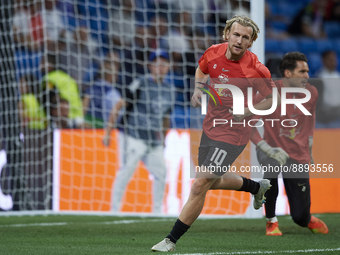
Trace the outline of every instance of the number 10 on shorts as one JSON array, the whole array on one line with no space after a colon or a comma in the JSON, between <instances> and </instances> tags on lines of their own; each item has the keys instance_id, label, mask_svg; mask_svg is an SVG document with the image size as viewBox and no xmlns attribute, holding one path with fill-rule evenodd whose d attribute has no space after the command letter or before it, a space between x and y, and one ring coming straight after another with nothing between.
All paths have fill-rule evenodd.
<instances>
[{"instance_id":1,"label":"number 10 on shorts","mask_svg":"<svg viewBox=\"0 0 340 255\"><path fill-rule=\"evenodd\" d=\"M214 152L211 158L210 157L210 161L214 163L218 166L220 166L223 162L225 158L227 155L227 151L224 150L217 147L216 147Z\"/></svg>"}]
</instances>

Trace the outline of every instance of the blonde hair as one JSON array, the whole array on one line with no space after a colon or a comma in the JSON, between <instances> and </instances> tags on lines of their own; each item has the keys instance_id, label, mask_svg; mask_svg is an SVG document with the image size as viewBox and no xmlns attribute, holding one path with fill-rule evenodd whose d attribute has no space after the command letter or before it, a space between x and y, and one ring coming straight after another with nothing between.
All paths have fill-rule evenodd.
<instances>
[{"instance_id":1,"label":"blonde hair","mask_svg":"<svg viewBox=\"0 0 340 255\"><path fill-rule=\"evenodd\" d=\"M251 38L254 42L258 38L258 34L260 31L259 27L257 25L253 20L246 16L245 16L236 15L232 17L232 19L226 21L226 25L223 32L223 39L226 40L227 31L230 31L233 23L236 22L243 26L245 26L252 27L253 31Z\"/></svg>"}]
</instances>

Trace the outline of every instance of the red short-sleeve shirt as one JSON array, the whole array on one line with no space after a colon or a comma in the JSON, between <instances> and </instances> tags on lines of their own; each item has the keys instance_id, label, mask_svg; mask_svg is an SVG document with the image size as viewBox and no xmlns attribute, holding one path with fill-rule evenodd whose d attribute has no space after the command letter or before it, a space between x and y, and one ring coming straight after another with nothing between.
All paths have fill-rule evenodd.
<instances>
[{"instance_id":1,"label":"red short-sleeve shirt","mask_svg":"<svg viewBox=\"0 0 340 255\"><path fill-rule=\"evenodd\" d=\"M272 93L272 89L275 85L271 78L269 70L260 62L255 54L247 50L243 57L237 61L228 60L225 55L228 47L228 43L222 43L210 47L202 56L199 61L199 66L203 73L209 74L211 81L210 85L213 87L220 97L222 102L222 106L218 103L216 107L212 100L209 100L207 113L203 123L203 131L210 139L224 142L235 145L244 145L248 143L251 129L246 122L252 117L245 118L245 125L242 124L230 125L231 121L236 122L229 111L233 103L232 93L227 89L215 88L213 84L229 84L234 85L242 90L244 97L244 106L247 107L248 95L247 90L248 86L253 88L253 99L257 91L264 97ZM228 120L228 124L214 125L214 119L221 119Z\"/></svg>"}]
</instances>

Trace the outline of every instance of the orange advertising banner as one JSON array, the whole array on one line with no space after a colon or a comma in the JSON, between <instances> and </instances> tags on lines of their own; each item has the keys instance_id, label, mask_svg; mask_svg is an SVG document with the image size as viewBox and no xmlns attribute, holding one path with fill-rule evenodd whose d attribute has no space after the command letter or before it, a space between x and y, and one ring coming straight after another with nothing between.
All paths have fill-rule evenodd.
<instances>
[{"instance_id":1,"label":"orange advertising banner","mask_svg":"<svg viewBox=\"0 0 340 255\"><path fill-rule=\"evenodd\" d=\"M86 211L109 212L111 208L112 193L114 180L120 165L121 136L117 130L112 132L112 141L109 147L105 147L102 142L103 130L59 130L54 142L56 144L54 160L59 161L54 166L54 178L53 209L57 211ZM197 158L190 156L190 149L196 156L200 137L200 132L190 134L188 130L171 130L167 135L164 156L167 168L167 176L163 208L163 214L168 215L178 215L188 196L193 180L190 176L188 168L194 166ZM152 189L153 177L147 170L144 164L140 162L126 189L122 204L122 213L150 213L152 209ZM252 200L250 194L243 192L214 190L208 192L203 214L212 215L244 215L251 205ZM340 195L340 188L336 181L340 179L332 178L325 179L319 178L311 178L312 213L340 212L340 206L337 202ZM316 130L313 149L315 162L334 164L334 171L338 170L340 165L340 159L337 155L340 138L340 131L331 132L327 130ZM237 168L250 165L250 144L234 164Z\"/></svg>"}]
</instances>

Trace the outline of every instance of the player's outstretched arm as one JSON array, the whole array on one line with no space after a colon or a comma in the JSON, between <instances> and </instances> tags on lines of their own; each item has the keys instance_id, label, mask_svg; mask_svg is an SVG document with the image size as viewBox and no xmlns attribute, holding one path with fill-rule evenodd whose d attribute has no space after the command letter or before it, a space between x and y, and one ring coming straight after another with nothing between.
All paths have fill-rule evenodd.
<instances>
[{"instance_id":1,"label":"player's outstretched arm","mask_svg":"<svg viewBox=\"0 0 340 255\"><path fill-rule=\"evenodd\" d=\"M193 107L199 107L201 106L201 102L200 99L203 93L202 90L198 89L199 88L203 88L204 86L203 84L199 84L202 83L206 83L206 82L208 79L209 75L202 72L199 66L198 66L196 70L195 77L195 88L194 93L191 100Z\"/></svg>"},{"instance_id":2,"label":"player's outstretched arm","mask_svg":"<svg viewBox=\"0 0 340 255\"><path fill-rule=\"evenodd\" d=\"M269 94L265 99L258 103L254 105L254 108L258 110L267 110L271 108L273 103L273 101L272 94ZM233 113L233 117L236 121L240 121L246 117L252 116L253 114L249 109L248 107L245 107L244 111L244 115L235 115L234 116L232 106L231 109L229 111L232 115ZM281 98L280 97L279 93L277 93L277 105L276 107L280 105Z\"/></svg>"},{"instance_id":3,"label":"player's outstretched arm","mask_svg":"<svg viewBox=\"0 0 340 255\"><path fill-rule=\"evenodd\" d=\"M265 142L260 135L256 127L253 127L251 133L251 135L250 140L256 145L258 149L262 150L267 156L272 158L276 160L280 165L285 165L287 160L289 157L289 156L282 148L278 147L272 147Z\"/></svg>"},{"instance_id":4,"label":"player's outstretched arm","mask_svg":"<svg viewBox=\"0 0 340 255\"><path fill-rule=\"evenodd\" d=\"M103 143L105 146L109 146L110 142L110 137L111 131L113 128L115 124L118 117L118 115L122 107L126 105L126 101L124 99L120 99L117 103L111 110L107 125L105 130L105 134L103 138Z\"/></svg>"},{"instance_id":5,"label":"player's outstretched arm","mask_svg":"<svg viewBox=\"0 0 340 255\"><path fill-rule=\"evenodd\" d=\"M265 99L260 102L256 103L254 106L255 109L260 110L267 110L271 108L273 103L273 95L272 93L267 96L266 97ZM277 93L277 103L276 107L278 107L279 106L281 102L281 98L279 93Z\"/></svg>"}]
</instances>

